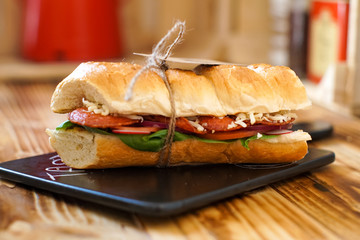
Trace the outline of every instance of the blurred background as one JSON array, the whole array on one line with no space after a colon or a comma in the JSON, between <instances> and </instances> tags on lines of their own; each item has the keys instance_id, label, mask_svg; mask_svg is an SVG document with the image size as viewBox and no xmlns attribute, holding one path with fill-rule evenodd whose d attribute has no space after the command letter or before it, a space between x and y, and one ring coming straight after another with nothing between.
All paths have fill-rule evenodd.
<instances>
[{"instance_id":1,"label":"blurred background","mask_svg":"<svg viewBox=\"0 0 360 240\"><path fill-rule=\"evenodd\" d=\"M352 112L360 106L360 97L356 93L360 91L359 68L360 51L359 36L360 29L359 18L360 13L359 0L194 0L47 0L0 0L0 80L6 81L51 80L59 81L73 70L81 61L139 61L132 53L151 53L152 47L161 39L177 20L186 21L187 30L183 42L174 51L173 57L203 58L243 64L260 63L268 63L274 65L285 65L291 67L308 86L311 97L327 102L350 106Z\"/></svg>"}]
</instances>

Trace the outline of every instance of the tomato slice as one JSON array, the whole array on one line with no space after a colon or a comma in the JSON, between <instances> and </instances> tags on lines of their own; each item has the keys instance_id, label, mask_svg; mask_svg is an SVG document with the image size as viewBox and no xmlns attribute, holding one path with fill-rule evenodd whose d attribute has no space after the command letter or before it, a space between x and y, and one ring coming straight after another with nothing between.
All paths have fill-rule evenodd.
<instances>
[{"instance_id":1,"label":"tomato slice","mask_svg":"<svg viewBox=\"0 0 360 240\"><path fill-rule=\"evenodd\" d=\"M121 134L149 134L160 130L163 128L153 127L117 127L119 128L112 129L113 134L114 133Z\"/></svg>"},{"instance_id":2,"label":"tomato slice","mask_svg":"<svg viewBox=\"0 0 360 240\"><path fill-rule=\"evenodd\" d=\"M236 130L234 131L218 132L212 133L208 133L200 135L199 136L199 137L213 140L225 140L236 139L240 138L249 137L257 134L260 131L252 131L240 130L236 131Z\"/></svg>"}]
</instances>

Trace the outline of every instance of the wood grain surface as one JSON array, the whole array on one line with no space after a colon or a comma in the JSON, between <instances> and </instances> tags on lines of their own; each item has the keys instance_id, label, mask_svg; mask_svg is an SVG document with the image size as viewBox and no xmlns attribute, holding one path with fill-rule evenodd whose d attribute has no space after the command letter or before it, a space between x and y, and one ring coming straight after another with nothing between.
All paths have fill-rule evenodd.
<instances>
[{"instance_id":1,"label":"wood grain surface","mask_svg":"<svg viewBox=\"0 0 360 240\"><path fill-rule=\"evenodd\" d=\"M360 119L327 110L315 105L311 109L298 112L299 120L313 121L324 120L334 124L334 133L332 137L311 143L311 146L330 150L336 153L336 161L329 166L237 196L223 200L206 207L173 217L161 218L149 217L117 210L51 193L0 179L0 240L27 239L171 239L347 239L357 239L360 235ZM54 128L67 117L52 113L49 107L50 99L56 83L0 83L0 162L51 152L45 128Z\"/></svg>"}]
</instances>

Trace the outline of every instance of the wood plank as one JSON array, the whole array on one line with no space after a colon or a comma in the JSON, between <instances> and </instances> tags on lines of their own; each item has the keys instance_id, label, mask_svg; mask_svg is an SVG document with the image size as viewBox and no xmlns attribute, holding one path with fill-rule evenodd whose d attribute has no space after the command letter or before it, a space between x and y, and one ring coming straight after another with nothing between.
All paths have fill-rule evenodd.
<instances>
[{"instance_id":1,"label":"wood plank","mask_svg":"<svg viewBox=\"0 0 360 240\"><path fill-rule=\"evenodd\" d=\"M285 198L272 189L268 188L266 190L246 196L244 200L248 204L246 211L241 201L235 201L238 212L246 212L246 218L253 222L253 226L260 232L264 235L262 237L266 239L301 239L305 238L316 239L333 239L333 234L326 229L325 229L305 213L299 209Z\"/></svg>"},{"instance_id":2,"label":"wood plank","mask_svg":"<svg viewBox=\"0 0 360 240\"><path fill-rule=\"evenodd\" d=\"M298 178L294 180L284 183L275 184L276 191L293 203L300 209L302 210L314 219L321 226L331 232L340 238L352 239L358 235L358 227L360 223L360 212L351 208L349 204L341 198L338 195L332 188L320 182L321 181L315 182L309 178ZM346 221L338 221L338 219L346 219ZM304 222L308 225L309 221Z\"/></svg>"},{"instance_id":3,"label":"wood plank","mask_svg":"<svg viewBox=\"0 0 360 240\"><path fill-rule=\"evenodd\" d=\"M340 113L335 113L317 106L309 110L299 112L300 120L312 121L317 120L326 120L334 125L334 133L331 138L311 143L313 147L328 149L336 153L336 161L331 165L300 176L221 201L206 207L173 217L157 218L134 214L69 198L6 181L0 179L0 239L109 239L266 239L354 239L360 235L360 164L360 123L359 119ZM46 127L53 128L64 120L67 116L52 113L49 108L50 99L56 83L18 84L0 82L0 162L22 157L53 151L48 144L48 138L44 131Z\"/></svg>"},{"instance_id":4,"label":"wood plank","mask_svg":"<svg viewBox=\"0 0 360 240\"><path fill-rule=\"evenodd\" d=\"M57 237L54 239L68 239L63 237L68 237L72 235L78 235L84 237L93 237L95 239L115 239L120 234L127 239L146 239L147 234L144 234L129 214L122 211L115 211L112 209L104 207L99 208L99 206L61 197L47 192L38 191L22 186L11 187L0 185L0 199L1 205L0 212L0 216L8 216L0 221L0 228L9 230L5 232L0 231L0 239L4 239L7 236L15 237L19 235L25 239L29 239L29 235L37 239L43 239L40 237L46 235L46 239L52 239L52 237ZM27 229L18 229L18 225L22 226L26 223L31 230L31 234Z\"/></svg>"}]
</instances>

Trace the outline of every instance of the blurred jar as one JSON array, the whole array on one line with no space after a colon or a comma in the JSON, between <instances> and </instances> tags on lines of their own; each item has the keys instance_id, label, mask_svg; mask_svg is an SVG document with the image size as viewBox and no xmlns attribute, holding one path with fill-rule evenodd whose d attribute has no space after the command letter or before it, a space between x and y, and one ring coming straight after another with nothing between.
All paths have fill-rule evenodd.
<instances>
[{"instance_id":1,"label":"blurred jar","mask_svg":"<svg viewBox=\"0 0 360 240\"><path fill-rule=\"evenodd\" d=\"M120 57L122 52L121 41L119 34L118 13L118 0L112 0L24 0L24 15L22 45L22 49L23 57L30 60L41 61L81 61L107 59Z\"/></svg>"},{"instance_id":2,"label":"blurred jar","mask_svg":"<svg viewBox=\"0 0 360 240\"><path fill-rule=\"evenodd\" d=\"M308 20L309 16L308 11L308 0L291 0L290 22L290 26L289 63L290 68L294 70L300 78L306 77L306 70L307 52L308 30Z\"/></svg>"},{"instance_id":3,"label":"blurred jar","mask_svg":"<svg viewBox=\"0 0 360 240\"><path fill-rule=\"evenodd\" d=\"M308 55L307 78L316 83L320 82L328 67L332 63L341 62L346 60L347 38L348 25L349 5L348 1L344 0L331 1L319 0L312 0L310 7L310 26L308 51Z\"/></svg>"}]
</instances>

